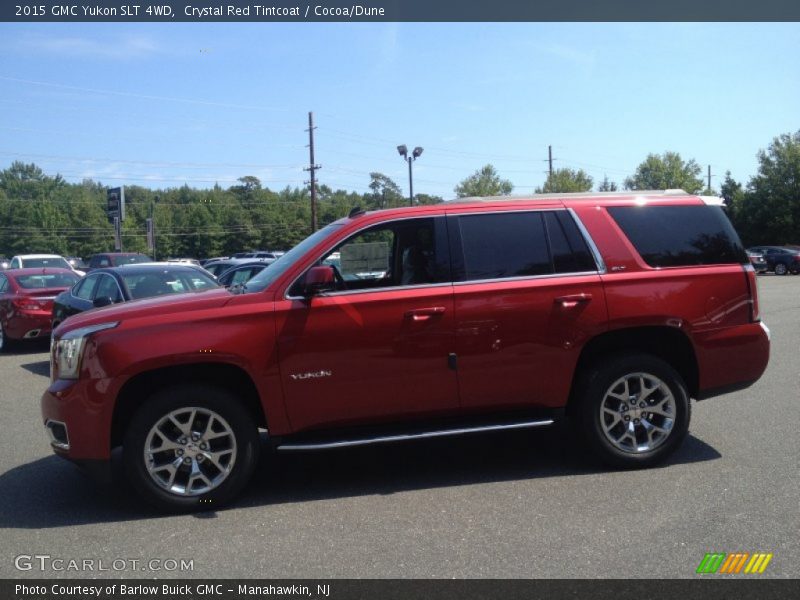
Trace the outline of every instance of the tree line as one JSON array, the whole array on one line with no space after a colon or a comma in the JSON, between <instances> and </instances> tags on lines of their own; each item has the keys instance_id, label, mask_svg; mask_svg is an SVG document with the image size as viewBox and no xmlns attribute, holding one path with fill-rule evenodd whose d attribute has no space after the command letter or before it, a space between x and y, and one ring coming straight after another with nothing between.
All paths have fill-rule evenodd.
<instances>
[{"instance_id":1,"label":"tree line","mask_svg":"<svg viewBox=\"0 0 800 600\"><path fill-rule=\"evenodd\" d=\"M124 251L148 252L144 221L152 215L156 228L156 252L157 258L226 256L245 249L288 249L310 234L311 209L309 189L288 187L277 192L263 187L257 177L242 176L234 186L199 189L186 185L176 188L152 189L140 186L125 186L126 214L121 231ZM677 153L650 154L620 186L626 190L682 189L691 193L723 196L730 216L746 245L800 243L800 131L775 137L767 149L758 151L758 173L745 184L735 181L728 170L719 189L709 189L701 175L701 166L691 159L685 160ZM114 248L113 228L105 214L106 186L88 179L72 185L59 176L46 175L39 166L16 161L0 173L0 255L41 252L83 257ZM366 194L332 189L325 185L318 186L317 220L322 226L346 215L356 206L368 210L404 206L410 201L390 177L373 171ZM595 186L594 179L581 169L556 168L536 193L604 191L617 191L618 184L606 178ZM513 182L502 178L493 165L488 164L460 182L454 189L456 197L504 195L514 192ZM419 194L413 198L418 205L442 202L441 197Z\"/></svg>"}]
</instances>

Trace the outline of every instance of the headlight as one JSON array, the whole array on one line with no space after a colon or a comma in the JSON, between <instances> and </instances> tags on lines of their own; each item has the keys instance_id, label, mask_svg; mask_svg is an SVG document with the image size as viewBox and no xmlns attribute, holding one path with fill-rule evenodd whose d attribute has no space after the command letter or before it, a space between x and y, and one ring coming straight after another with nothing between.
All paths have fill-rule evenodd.
<instances>
[{"instance_id":1,"label":"headlight","mask_svg":"<svg viewBox=\"0 0 800 600\"><path fill-rule=\"evenodd\" d=\"M62 338L57 340L53 349L53 362L55 369L51 375L52 379L56 377L63 379L77 379L79 374L81 361L86 340L91 334L118 326L119 322L111 322L80 328L66 333Z\"/></svg>"}]
</instances>

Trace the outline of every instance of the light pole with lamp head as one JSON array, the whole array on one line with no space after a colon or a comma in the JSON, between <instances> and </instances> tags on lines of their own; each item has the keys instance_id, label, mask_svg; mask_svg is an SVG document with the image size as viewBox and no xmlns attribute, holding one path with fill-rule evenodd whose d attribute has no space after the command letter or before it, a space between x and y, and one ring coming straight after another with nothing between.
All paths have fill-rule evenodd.
<instances>
[{"instance_id":1,"label":"light pole with lamp head","mask_svg":"<svg viewBox=\"0 0 800 600\"><path fill-rule=\"evenodd\" d=\"M413 206L413 186L412 163L414 161L422 154L423 148L418 146L414 148L410 157L408 154L408 150L406 145L399 145L397 148L398 152L404 160L408 162L409 176L409 202L410 206Z\"/></svg>"}]
</instances>

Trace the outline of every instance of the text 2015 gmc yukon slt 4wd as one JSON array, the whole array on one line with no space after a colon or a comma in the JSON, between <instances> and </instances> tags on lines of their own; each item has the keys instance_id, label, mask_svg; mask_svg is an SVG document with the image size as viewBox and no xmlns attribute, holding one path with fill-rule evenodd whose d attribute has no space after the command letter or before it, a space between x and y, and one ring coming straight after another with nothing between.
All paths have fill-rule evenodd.
<instances>
[{"instance_id":1,"label":"text 2015 gmc yukon slt 4wd","mask_svg":"<svg viewBox=\"0 0 800 600\"><path fill-rule=\"evenodd\" d=\"M165 508L186 509L229 500L241 490L253 472L259 452L258 428L265 428L277 450L314 449L497 429L545 426L565 416L573 419L593 451L615 466L648 466L672 453L688 431L691 398L702 399L753 384L767 368L770 333L760 321L755 274L737 236L721 208L696 196L666 192L620 194L560 195L515 199L489 198L366 213L356 211L310 236L240 289L222 289L150 299L93 310L70 318L55 330L52 346L52 383L42 398L43 420L55 453L80 463L108 465L112 448L122 446L124 468L136 489L150 501Z\"/></svg>"}]
</instances>

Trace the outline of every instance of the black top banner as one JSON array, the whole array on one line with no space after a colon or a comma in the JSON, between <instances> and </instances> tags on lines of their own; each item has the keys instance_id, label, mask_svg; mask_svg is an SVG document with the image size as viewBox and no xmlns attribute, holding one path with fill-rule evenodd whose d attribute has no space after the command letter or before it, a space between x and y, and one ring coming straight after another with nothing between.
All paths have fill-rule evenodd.
<instances>
[{"instance_id":1,"label":"black top banner","mask_svg":"<svg viewBox=\"0 0 800 600\"><path fill-rule=\"evenodd\" d=\"M654 21L800 21L800 2L793 0L493 0L299 0L295 1L221 0L171 0L148 2L137 1L101 0L75 3L68 0L35 0L34 1L1 2L0 21L13 22L335 22L484 22L574 21L597 22Z\"/></svg>"}]
</instances>

